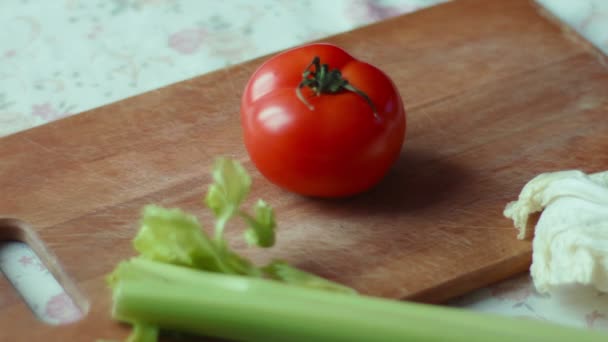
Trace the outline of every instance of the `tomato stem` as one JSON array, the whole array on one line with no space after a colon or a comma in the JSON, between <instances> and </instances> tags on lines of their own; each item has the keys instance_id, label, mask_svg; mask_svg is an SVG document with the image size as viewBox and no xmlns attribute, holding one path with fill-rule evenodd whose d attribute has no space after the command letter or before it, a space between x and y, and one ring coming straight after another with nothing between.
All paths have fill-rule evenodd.
<instances>
[{"instance_id":1,"label":"tomato stem","mask_svg":"<svg viewBox=\"0 0 608 342\"><path fill-rule=\"evenodd\" d=\"M315 109L303 95L301 89L307 87L313 91L316 96L323 94L335 94L345 90L355 93L363 98L369 105L372 109L375 118L380 118L375 106L367 94L355 87L342 77L340 70L336 69L330 70L328 64L321 64L319 56L315 56L310 64L306 68L302 74L303 79L296 89L296 93L298 97L311 111Z\"/></svg>"}]
</instances>

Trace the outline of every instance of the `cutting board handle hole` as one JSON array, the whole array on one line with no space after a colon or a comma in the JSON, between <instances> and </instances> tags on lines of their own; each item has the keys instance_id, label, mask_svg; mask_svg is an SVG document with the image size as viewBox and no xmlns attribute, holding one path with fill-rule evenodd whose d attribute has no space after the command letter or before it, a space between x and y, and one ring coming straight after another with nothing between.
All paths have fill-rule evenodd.
<instances>
[{"instance_id":1,"label":"cutting board handle hole","mask_svg":"<svg viewBox=\"0 0 608 342\"><path fill-rule=\"evenodd\" d=\"M82 295L77 291L75 286L64 273L56 260L43 243L29 226L23 222L18 220L0 218L0 271L11 284L13 288L38 319L46 324L59 325L75 322L83 318L88 310L88 304ZM4 296L0 292L0 297Z\"/></svg>"}]
</instances>

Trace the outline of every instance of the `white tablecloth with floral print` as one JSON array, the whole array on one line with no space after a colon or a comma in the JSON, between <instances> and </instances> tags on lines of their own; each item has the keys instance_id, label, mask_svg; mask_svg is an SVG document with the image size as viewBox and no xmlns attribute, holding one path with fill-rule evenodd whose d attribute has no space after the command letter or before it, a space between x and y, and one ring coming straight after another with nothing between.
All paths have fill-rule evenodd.
<instances>
[{"instance_id":1,"label":"white tablecloth with floral print","mask_svg":"<svg viewBox=\"0 0 608 342\"><path fill-rule=\"evenodd\" d=\"M219 1L203 0L1 0L0 8L0 136L7 135L55 120L223 67L305 42L443 2L443 0L308 0L295 1L265 0L252 1L244 0ZM529 278L526 274L454 300L451 304L473 310L513 316L521 316L608 331L608 297L588 289L573 288L552 296L540 295L534 291ZM36 256L22 243L5 243L0 249L0 268L28 298L29 305L38 316L54 325L79 319L80 313ZM608 0L538 0L551 12L589 39L599 48L608 53ZM316 20L303 20L302 13L307 13L306 17Z\"/></svg>"}]
</instances>

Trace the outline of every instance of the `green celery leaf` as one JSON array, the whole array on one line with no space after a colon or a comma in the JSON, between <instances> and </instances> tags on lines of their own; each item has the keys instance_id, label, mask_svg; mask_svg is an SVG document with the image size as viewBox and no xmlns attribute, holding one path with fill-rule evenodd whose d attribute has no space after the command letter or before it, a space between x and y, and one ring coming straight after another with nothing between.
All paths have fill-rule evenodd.
<instances>
[{"instance_id":1,"label":"green celery leaf","mask_svg":"<svg viewBox=\"0 0 608 342\"><path fill-rule=\"evenodd\" d=\"M112 272L105 277L106 282L110 288L114 290L117 286L119 282L123 280L124 266L125 268L126 261L121 261L114 269Z\"/></svg>"},{"instance_id":2,"label":"green celery leaf","mask_svg":"<svg viewBox=\"0 0 608 342\"><path fill-rule=\"evenodd\" d=\"M243 257L232 251L226 251L222 259L225 265L235 272L232 273L248 276L255 277L262 277L263 275L261 270L250 262L249 260Z\"/></svg>"},{"instance_id":3,"label":"green celery leaf","mask_svg":"<svg viewBox=\"0 0 608 342\"><path fill-rule=\"evenodd\" d=\"M133 326L133 330L126 341L127 342L157 342L159 333L159 329L157 326L151 325L144 323L134 323Z\"/></svg>"},{"instance_id":4,"label":"green celery leaf","mask_svg":"<svg viewBox=\"0 0 608 342\"><path fill-rule=\"evenodd\" d=\"M198 268L213 271L224 271L219 258L217 248L204 231L196 217L185 213L179 209L168 209L154 205L144 207L140 230L134 240L134 247L144 258L179 265Z\"/></svg>"},{"instance_id":5,"label":"green celery leaf","mask_svg":"<svg viewBox=\"0 0 608 342\"><path fill-rule=\"evenodd\" d=\"M205 201L208 207L211 208L217 219L216 230L216 238L221 237L225 223L237 213L242 202L249 192L251 185L251 178L243 167L236 161L226 158L218 158L215 162L212 173L214 183L210 185Z\"/></svg>"},{"instance_id":6,"label":"green celery leaf","mask_svg":"<svg viewBox=\"0 0 608 342\"><path fill-rule=\"evenodd\" d=\"M245 239L249 245L257 245L261 247L270 247L274 245L275 241L275 230L276 224L273 210L267 203L260 199L259 199L255 206L255 218L250 216L243 212L242 215L247 222L250 228L245 231Z\"/></svg>"},{"instance_id":7,"label":"green celery leaf","mask_svg":"<svg viewBox=\"0 0 608 342\"><path fill-rule=\"evenodd\" d=\"M263 268L263 270L270 278L292 285L301 286L305 287L351 294L358 294L355 290L351 288L326 279L293 267L283 261L278 260L272 262Z\"/></svg>"}]
</instances>

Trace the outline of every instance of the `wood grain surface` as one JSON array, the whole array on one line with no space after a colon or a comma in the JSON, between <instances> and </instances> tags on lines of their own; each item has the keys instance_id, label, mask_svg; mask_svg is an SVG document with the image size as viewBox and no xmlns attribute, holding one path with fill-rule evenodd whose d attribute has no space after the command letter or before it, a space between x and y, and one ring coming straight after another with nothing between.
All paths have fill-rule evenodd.
<instances>
[{"instance_id":1,"label":"wood grain surface","mask_svg":"<svg viewBox=\"0 0 608 342\"><path fill-rule=\"evenodd\" d=\"M244 150L239 122L239 102L246 80L266 57L221 70L0 139L0 217L16 219L0 221L0 237L28 240L88 315L76 324L51 328L37 321L4 280L0 280L0 341L92 341L98 338L123 338L129 331L126 326L110 321L110 297L103 278L122 259L134 254L130 243L136 231L140 208L149 203L180 207L199 215L204 223L211 219L200 203L210 181L209 168L215 156L229 156L241 160L253 176L252 200L261 196L275 207L279 224L278 244L273 252L261 253L248 250L237 238L238 228L233 233L235 247L259 262L278 256L313 272L354 287L368 295L437 303L526 270L530 263L531 243L517 240L512 223L501 215L505 204L516 197L524 183L540 172L577 168L589 172L608 169L608 71L591 52L563 36L559 28L540 15L528 0L458 0L332 37L323 41L334 42L361 59L372 62L392 76L403 97L408 115L407 139L400 160L381 184L368 193L345 200L317 200L288 193L268 183L251 165Z\"/></svg>"}]
</instances>

